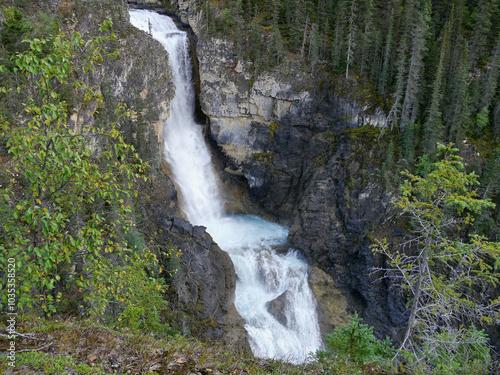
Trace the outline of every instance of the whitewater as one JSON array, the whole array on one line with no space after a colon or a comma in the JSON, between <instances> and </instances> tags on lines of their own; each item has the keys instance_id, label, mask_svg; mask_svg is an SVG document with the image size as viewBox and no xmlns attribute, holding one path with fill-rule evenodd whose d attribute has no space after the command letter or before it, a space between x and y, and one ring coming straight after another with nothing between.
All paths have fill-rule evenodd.
<instances>
[{"instance_id":1,"label":"whitewater","mask_svg":"<svg viewBox=\"0 0 500 375\"><path fill-rule=\"evenodd\" d=\"M205 226L214 240L232 259L237 277L235 304L237 310L244 320L252 351L257 357L282 359L296 364L308 361L311 354L321 347L321 339L316 311L316 303L308 283L307 264L298 251L291 249L285 254L277 252L273 249L286 245L288 228L252 215L233 215L226 213L209 152L203 136L202 127L194 121L194 94L188 36L186 32L179 30L171 18L146 10L130 10L131 25L151 34L167 51L176 89L175 96L171 103L170 114L164 128L164 157L170 166L176 183L182 196L182 208L191 224ZM283 306L279 314L272 314L270 307L277 298Z\"/></svg>"}]
</instances>

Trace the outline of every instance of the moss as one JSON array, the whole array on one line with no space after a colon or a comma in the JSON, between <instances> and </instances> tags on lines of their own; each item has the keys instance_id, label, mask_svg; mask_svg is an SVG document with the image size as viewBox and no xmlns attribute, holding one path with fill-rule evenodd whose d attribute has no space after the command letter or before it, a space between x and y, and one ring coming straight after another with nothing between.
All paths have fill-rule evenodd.
<instances>
[{"instance_id":1,"label":"moss","mask_svg":"<svg viewBox=\"0 0 500 375\"><path fill-rule=\"evenodd\" d=\"M270 122L270 133L271 137L275 138L274 137L274 135L275 131L279 125L276 123L272 122L271 124Z\"/></svg>"},{"instance_id":2,"label":"moss","mask_svg":"<svg viewBox=\"0 0 500 375\"><path fill-rule=\"evenodd\" d=\"M321 153L321 154L317 156L314 160L316 166L320 166L325 165L326 161L326 155L325 153Z\"/></svg>"},{"instance_id":3,"label":"moss","mask_svg":"<svg viewBox=\"0 0 500 375\"><path fill-rule=\"evenodd\" d=\"M270 162L275 156L274 154L268 153L256 153L254 154L253 155L253 159L254 161L265 162Z\"/></svg>"},{"instance_id":4,"label":"moss","mask_svg":"<svg viewBox=\"0 0 500 375\"><path fill-rule=\"evenodd\" d=\"M370 125L365 125L358 128L347 129L342 132L351 139L356 140L371 141L375 141L378 139L381 129Z\"/></svg>"},{"instance_id":5,"label":"moss","mask_svg":"<svg viewBox=\"0 0 500 375\"><path fill-rule=\"evenodd\" d=\"M253 86L255 81L255 78L252 74L252 76L249 80L249 92Z\"/></svg>"},{"instance_id":6,"label":"moss","mask_svg":"<svg viewBox=\"0 0 500 375\"><path fill-rule=\"evenodd\" d=\"M367 79L362 79L358 77L354 80L345 80L344 74L337 74L334 72L325 72L326 75L330 77L329 82L334 88L333 92L340 97L344 97L350 101L355 101L361 104L362 106L367 107L367 113L372 113L379 107L386 111L390 109L392 105L392 99L381 96L378 91L376 85Z\"/></svg>"}]
</instances>

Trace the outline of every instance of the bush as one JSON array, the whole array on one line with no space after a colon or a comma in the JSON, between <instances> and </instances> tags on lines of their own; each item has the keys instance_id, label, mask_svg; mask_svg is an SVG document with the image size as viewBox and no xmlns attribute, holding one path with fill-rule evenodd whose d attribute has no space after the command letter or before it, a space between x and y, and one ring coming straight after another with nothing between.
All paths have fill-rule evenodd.
<instances>
[{"instance_id":1,"label":"bush","mask_svg":"<svg viewBox=\"0 0 500 375\"><path fill-rule=\"evenodd\" d=\"M107 283L101 285L101 289L90 297L92 314L106 323L120 328L127 327L135 331L152 332L160 336L168 335L173 331L163 319L169 303L163 298L163 293L166 289L165 281L161 278L148 277L145 271L146 263L131 266L119 267L111 270L107 276Z\"/></svg>"},{"instance_id":2,"label":"bush","mask_svg":"<svg viewBox=\"0 0 500 375\"><path fill-rule=\"evenodd\" d=\"M361 323L361 319L357 314L350 317L349 323L335 329L333 333L325 335L325 341L328 351L318 353L319 359L335 355L343 359L347 359L353 362L359 366L370 362L374 362L380 365L385 365L390 362L395 355L396 351L388 338L382 341L375 338L373 334L373 328Z\"/></svg>"}]
</instances>

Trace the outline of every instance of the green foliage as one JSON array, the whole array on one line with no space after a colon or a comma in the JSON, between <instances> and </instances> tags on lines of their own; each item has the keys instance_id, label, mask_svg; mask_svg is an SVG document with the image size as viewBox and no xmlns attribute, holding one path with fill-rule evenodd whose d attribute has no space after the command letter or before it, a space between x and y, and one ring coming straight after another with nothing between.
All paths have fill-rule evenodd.
<instances>
[{"instance_id":1,"label":"green foliage","mask_svg":"<svg viewBox=\"0 0 500 375\"><path fill-rule=\"evenodd\" d=\"M24 96L23 110L11 121L2 115L0 119L2 133L6 138L12 166L2 172L10 176L10 182L1 189L2 235L0 241L0 265L4 270L10 259L15 261L17 306L21 309L39 307L46 313L53 313L61 296L60 288L73 287L80 289L89 299L89 291L99 292L102 281L114 264L125 264L138 258L154 261L146 248L134 253L124 242L123 237L134 225L131 218L132 209L126 202L135 190L135 182L142 177L147 165L140 159L133 146L126 143L120 131L120 123L134 113L120 103L114 111L118 121L99 128L84 124L72 125L70 119L72 105L66 99L63 89L70 85L73 93L78 99L80 111L92 113L103 99L96 88L75 79L93 71L94 65L115 54L106 52L104 44L114 38L114 34L106 33L112 22L106 20L100 30L102 35L86 41L77 31L67 35L61 32L44 38L36 38L25 42L29 49L14 56L14 70L20 84L16 89L0 87L3 96L16 92ZM5 66L0 66L0 70L5 71Z\"/></svg>"},{"instance_id":2,"label":"green foliage","mask_svg":"<svg viewBox=\"0 0 500 375\"><path fill-rule=\"evenodd\" d=\"M486 345L489 339L483 330L478 330L474 325L467 328L453 329L447 329L442 332L436 334L435 338L439 345L429 342L425 342L422 349L424 357L428 358L430 367L426 370L435 374L446 375L489 374L489 368L491 364L490 348Z\"/></svg>"},{"instance_id":3,"label":"green foliage","mask_svg":"<svg viewBox=\"0 0 500 375\"><path fill-rule=\"evenodd\" d=\"M408 327L401 348L407 353L413 353L415 366L425 369L440 360L440 366L454 367L453 361L464 363L478 371L478 363L489 356L484 333L473 328L456 330L473 322L480 324L493 324L499 317L500 297L495 299L477 291L494 289L500 282L500 276L494 269L500 260L500 243L491 242L473 232L474 216L485 210L493 208L494 204L489 199L481 199L472 187L478 184L477 175L465 172L462 158L455 153L459 151L450 144L446 146L438 144L437 151L438 161L430 164L427 158L421 158L420 167L423 177L406 172L402 173L406 178L400 188L400 196L396 206L409 216L414 228L414 238L401 247L389 245L386 240L378 241L373 250L388 256L389 268L379 270L399 286L409 299L409 318ZM439 348L448 346L451 355L457 355L455 359L443 355Z\"/></svg>"},{"instance_id":4,"label":"green foliage","mask_svg":"<svg viewBox=\"0 0 500 375\"><path fill-rule=\"evenodd\" d=\"M110 374L104 370L102 365L97 367L78 362L73 356L57 356L55 357L47 353L41 352L27 352L16 355L16 367L29 366L36 370L42 370L44 374L60 374L65 373L70 369L79 374L84 375L86 374L91 375L105 375Z\"/></svg>"},{"instance_id":5,"label":"green foliage","mask_svg":"<svg viewBox=\"0 0 500 375\"><path fill-rule=\"evenodd\" d=\"M434 0L416 1L351 0L333 1L278 0L262 1L225 0L221 1L204 1L201 6L207 30L233 41L238 59L253 62L255 72L275 69L289 64L325 77L325 82L334 82L342 74L342 80L365 84L372 95L382 95L376 105L385 110L392 134L399 138L397 157L410 169L416 158L425 154L434 154L436 142L454 142L461 147L468 136L478 138L485 135L492 141L490 130L498 137L500 127L498 101L500 87L498 83L500 51L498 32L498 2L489 0L472 2L456 1L446 2ZM346 95L349 91L338 94Z\"/></svg>"},{"instance_id":6,"label":"green foliage","mask_svg":"<svg viewBox=\"0 0 500 375\"><path fill-rule=\"evenodd\" d=\"M489 112L488 107L483 107L481 111L477 114L476 119L476 126L474 130L475 135L479 137L483 135L485 130L488 126L490 121L489 120Z\"/></svg>"},{"instance_id":7,"label":"green foliage","mask_svg":"<svg viewBox=\"0 0 500 375\"><path fill-rule=\"evenodd\" d=\"M107 270L98 289L91 297L93 307L90 311L98 318L102 317L106 323L122 328L126 327L143 332L153 333L158 336L165 336L172 332L168 324L164 322L164 316L169 303L162 297L166 287L163 278L148 277L145 271L147 265L144 261L131 266L119 267Z\"/></svg>"},{"instance_id":8,"label":"green foliage","mask_svg":"<svg viewBox=\"0 0 500 375\"><path fill-rule=\"evenodd\" d=\"M222 14L225 20L226 25L231 26L233 26L235 23L233 16L230 9L223 9L222 12Z\"/></svg>"},{"instance_id":9,"label":"green foliage","mask_svg":"<svg viewBox=\"0 0 500 375\"><path fill-rule=\"evenodd\" d=\"M392 169L393 171L394 163L394 144L392 139L391 139L387 148L387 151L385 160L382 164L380 171L379 178L380 176L383 180L386 186L390 186L390 181L389 177L391 174L394 175Z\"/></svg>"},{"instance_id":10,"label":"green foliage","mask_svg":"<svg viewBox=\"0 0 500 375\"><path fill-rule=\"evenodd\" d=\"M357 314L350 317L349 323L335 329L333 333L325 335L325 343L329 351L317 354L321 359L334 354L343 359L348 359L359 365L371 362L379 363L379 365L389 363L396 352L388 338L382 341L375 338L373 334L373 328L361 323L361 319Z\"/></svg>"},{"instance_id":11,"label":"green foliage","mask_svg":"<svg viewBox=\"0 0 500 375\"><path fill-rule=\"evenodd\" d=\"M33 27L32 23L26 19L22 13L16 7L4 9L5 15L5 21L2 22L2 28L0 31L0 41L10 54L21 50L21 44L26 33L28 33ZM23 51L26 47L22 47Z\"/></svg>"}]
</instances>

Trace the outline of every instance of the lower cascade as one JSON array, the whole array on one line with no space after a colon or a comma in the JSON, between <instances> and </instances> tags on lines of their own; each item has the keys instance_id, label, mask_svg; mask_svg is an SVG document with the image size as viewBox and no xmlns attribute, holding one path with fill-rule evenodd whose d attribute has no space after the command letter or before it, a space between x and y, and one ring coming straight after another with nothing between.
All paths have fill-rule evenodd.
<instances>
[{"instance_id":1,"label":"lower cascade","mask_svg":"<svg viewBox=\"0 0 500 375\"><path fill-rule=\"evenodd\" d=\"M237 277L235 304L236 308L245 321L252 351L258 357L282 359L294 363L303 363L322 345L316 311L316 303L308 284L307 264L298 251L291 249L285 254L278 254L273 249L286 244L288 228L251 215L230 215L224 212L223 204L213 169L209 152L202 133L202 128L194 121L194 93L191 81L191 63L189 53L189 41L185 32L178 29L171 18L146 10L130 10L131 25L149 33L164 46L169 54L176 94L171 103L171 112L164 129L165 157L170 166L183 198L183 210L191 223L204 226L221 248L229 254L234 264Z\"/></svg>"}]
</instances>

